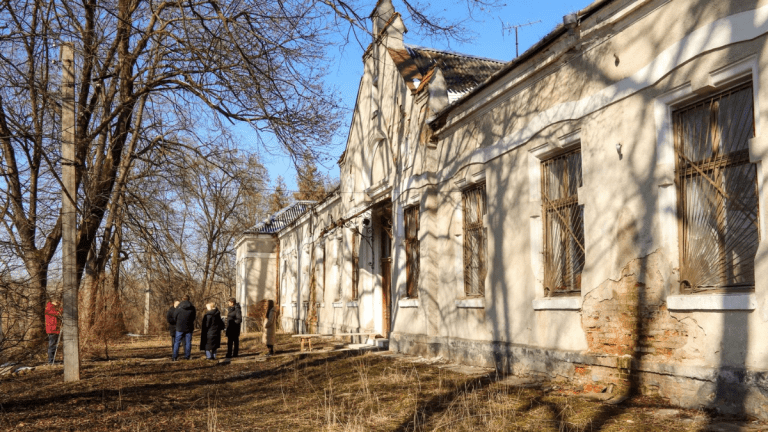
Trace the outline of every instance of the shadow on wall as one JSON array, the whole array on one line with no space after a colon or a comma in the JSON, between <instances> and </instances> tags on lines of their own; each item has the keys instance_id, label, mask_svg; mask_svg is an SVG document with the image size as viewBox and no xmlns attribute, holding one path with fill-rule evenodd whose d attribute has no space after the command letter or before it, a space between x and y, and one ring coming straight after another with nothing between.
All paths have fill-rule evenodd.
<instances>
[{"instance_id":1,"label":"shadow on wall","mask_svg":"<svg viewBox=\"0 0 768 432\"><path fill-rule=\"evenodd\" d=\"M664 243L658 233L659 186L657 168L659 157L655 143L654 103L663 86L642 91L607 107L633 119L631 123L618 124L615 117L603 111L570 121L582 122L583 138L584 189L606 188L606 194L620 199L586 202L585 221L588 225L602 215L617 215L616 219L599 228L587 226L587 258L585 272L591 272L600 266L611 265L618 278L583 287L582 329L586 335L589 354L617 356L614 378L629 393L668 392L663 396L682 401L687 397L709 401L708 406L726 412L744 412L748 399L754 379L746 370L750 312L713 312L711 316L722 317L721 338L710 335L706 341L694 340L698 325L693 319L678 320L667 309L666 298L678 275L666 267L673 257L664 256L659 245ZM493 144L555 100L579 100L595 89L615 84L617 72L606 72L601 59L584 57L570 62L567 66L584 85L569 85L570 95L563 96L563 88L555 83L556 76L537 82L537 89L528 100L505 104L502 115L488 115L485 121L504 126L467 127L454 142L446 141L441 149L443 162L448 166L467 162L473 149L461 147L473 142ZM509 333L516 308L529 308L529 299L512 298L512 293L521 291L505 285L506 273L503 238L489 231L489 252L493 251L489 269L491 305L488 312L497 318L488 323L496 341L513 340L520 335ZM677 390L673 381L664 381L645 366L655 363L685 366L687 358L682 357L682 348L689 343L699 344L699 350L718 350L717 372L708 385L699 386L698 394L668 394ZM528 202L528 184L509 171L487 172L494 196L488 199L490 226L520 229L514 224L527 219L515 209L515 204ZM643 49L658 53L667 48L666 34L653 33L632 44L643 44ZM685 22L707 22L712 11L710 3L702 1L689 9ZM590 131L599 131L609 140L622 143L622 154L598 148L594 141L590 142ZM442 323L453 323L465 318L453 304L446 303L439 316ZM426 243L452 245L450 231L428 232ZM745 4L720 5L718 15L727 16L758 5L756 1ZM440 304L436 291L420 290L421 302ZM722 58L740 59L743 55L737 46L725 48ZM497 370L511 370L510 359L496 356ZM505 161L528 156L523 148L503 157ZM601 176L606 164L614 165L608 172L620 173L620 179ZM546 128L533 138L549 140L546 134L556 132L556 128ZM395 275L405 271L405 261L399 258ZM457 207L447 197L441 205ZM566 334L566 328L553 328L552 332ZM680 81L674 72L664 79ZM531 281L533 276L526 270L527 275L519 280ZM688 47L680 45L680 58ZM600 427L612 418L608 416L596 427ZM612 236L611 242L595 236ZM611 187L621 187L622 191L610 191ZM757 262L768 259L758 255ZM524 166L524 162L517 161L515 166ZM681 387L680 392L695 390ZM438 275L435 280L447 281ZM639 104L643 109L633 110Z\"/></svg>"}]
</instances>

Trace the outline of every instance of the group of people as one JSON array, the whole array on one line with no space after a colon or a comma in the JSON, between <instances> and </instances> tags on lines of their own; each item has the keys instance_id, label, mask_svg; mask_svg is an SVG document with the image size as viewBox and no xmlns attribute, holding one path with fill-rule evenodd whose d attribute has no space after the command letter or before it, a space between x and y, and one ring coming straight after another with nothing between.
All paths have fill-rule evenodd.
<instances>
[{"instance_id":1,"label":"group of people","mask_svg":"<svg viewBox=\"0 0 768 432\"><path fill-rule=\"evenodd\" d=\"M227 312L226 323L223 319L215 303L206 304L206 311L202 319L200 343L199 348L204 351L207 359L212 360L217 359L217 351L221 345L221 332L224 331L227 338L227 349L226 358L239 357L239 339L241 330L242 316L241 308L234 298L229 298ZM175 301L166 314L170 335L172 339L172 360L177 362L180 345L184 340L184 355L187 360L191 359L192 337L195 326L196 310L188 295L184 295L181 301ZM57 301L52 300L46 304L45 313L45 327L48 338L48 363L53 365L60 338L62 309ZM276 313L274 309L274 301L268 300L267 309L263 323L262 341L269 350L268 355L274 355L274 350L276 323Z\"/></svg>"},{"instance_id":2,"label":"group of people","mask_svg":"<svg viewBox=\"0 0 768 432\"><path fill-rule=\"evenodd\" d=\"M242 318L241 308L234 298L229 298L228 303L226 324L214 302L206 304L206 311L202 318L200 342L199 349L205 351L206 359L217 360L217 351L221 345L221 332L225 331L227 338L227 348L226 359L239 356L239 341ZM169 331L172 338L172 360L177 361L181 343L184 339L184 356L188 361L191 357L191 346L196 316L196 308L191 304L189 295L185 295L180 302L176 301L170 308L166 315ZM268 355L274 354L274 345L276 324L274 306L274 302L269 300L265 318L262 340L269 349Z\"/></svg>"}]
</instances>

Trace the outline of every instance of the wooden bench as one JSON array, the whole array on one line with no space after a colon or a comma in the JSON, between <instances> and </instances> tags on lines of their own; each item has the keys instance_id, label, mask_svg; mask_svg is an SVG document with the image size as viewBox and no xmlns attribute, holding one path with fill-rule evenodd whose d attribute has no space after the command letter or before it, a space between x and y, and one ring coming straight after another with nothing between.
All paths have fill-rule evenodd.
<instances>
[{"instance_id":1,"label":"wooden bench","mask_svg":"<svg viewBox=\"0 0 768 432\"><path fill-rule=\"evenodd\" d=\"M368 336L369 338L374 337L379 334L375 332L364 332L362 333L347 333L325 334L303 334L291 335L292 338L300 338L301 344L301 351L304 352L304 345L306 341L308 343L308 347L310 352L312 351L312 339L317 338L324 338L354 336Z\"/></svg>"}]
</instances>

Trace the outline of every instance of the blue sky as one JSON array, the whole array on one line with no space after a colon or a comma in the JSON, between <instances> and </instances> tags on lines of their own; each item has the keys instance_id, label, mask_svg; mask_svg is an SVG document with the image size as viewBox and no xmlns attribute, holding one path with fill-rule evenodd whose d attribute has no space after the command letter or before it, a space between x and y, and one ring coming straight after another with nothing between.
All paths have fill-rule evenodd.
<instances>
[{"instance_id":1,"label":"blue sky","mask_svg":"<svg viewBox=\"0 0 768 432\"><path fill-rule=\"evenodd\" d=\"M398 0L393 0L394 7L403 15L407 27L410 31L405 36L405 43L505 61L512 60L515 56L515 40L514 31L502 32L502 23L508 26L523 24L540 20L540 23L520 28L518 32L519 42L519 53L523 52L542 38L561 22L564 15L583 9L590 4L593 0L553 0L533 1L509 0L504 6L490 14L475 15L473 20L469 20L464 24L477 34L471 43L460 44L454 41L430 40L416 34L415 25L410 21L404 6ZM325 162L318 168L334 177L338 177L338 167L336 161L346 146L346 135L351 119L361 74L363 70L362 57L364 47L358 46L354 41L341 50L329 52L330 63L327 82L338 89L340 98L347 109L347 113L336 140L330 150L331 155L330 162ZM261 158L267 169L271 180L283 176L290 191L296 189L294 167L287 156L276 154L269 155L261 151ZM440 7L441 1L433 1L431 9L450 19L468 19L466 7ZM243 145L248 146L256 141L253 134L247 127L236 127L235 134ZM371 11L376 1L371 0Z\"/></svg>"}]
</instances>

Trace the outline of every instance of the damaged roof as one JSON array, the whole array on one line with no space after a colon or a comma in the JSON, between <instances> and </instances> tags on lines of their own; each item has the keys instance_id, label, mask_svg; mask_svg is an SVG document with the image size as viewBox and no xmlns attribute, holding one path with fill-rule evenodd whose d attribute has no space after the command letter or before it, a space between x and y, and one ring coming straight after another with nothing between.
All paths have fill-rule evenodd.
<instances>
[{"instance_id":1,"label":"damaged roof","mask_svg":"<svg viewBox=\"0 0 768 432\"><path fill-rule=\"evenodd\" d=\"M421 81L429 82L436 68L440 68L445 79L448 92L455 94L463 94L478 86L503 67L505 62L462 54L409 45L405 45L405 50L393 49L388 49L401 74L410 88L415 91L421 87Z\"/></svg>"},{"instance_id":2,"label":"damaged roof","mask_svg":"<svg viewBox=\"0 0 768 432\"><path fill-rule=\"evenodd\" d=\"M292 223L308 211L317 202L313 201L297 201L275 213L260 223L246 230L243 234L273 234L278 232Z\"/></svg>"}]
</instances>

